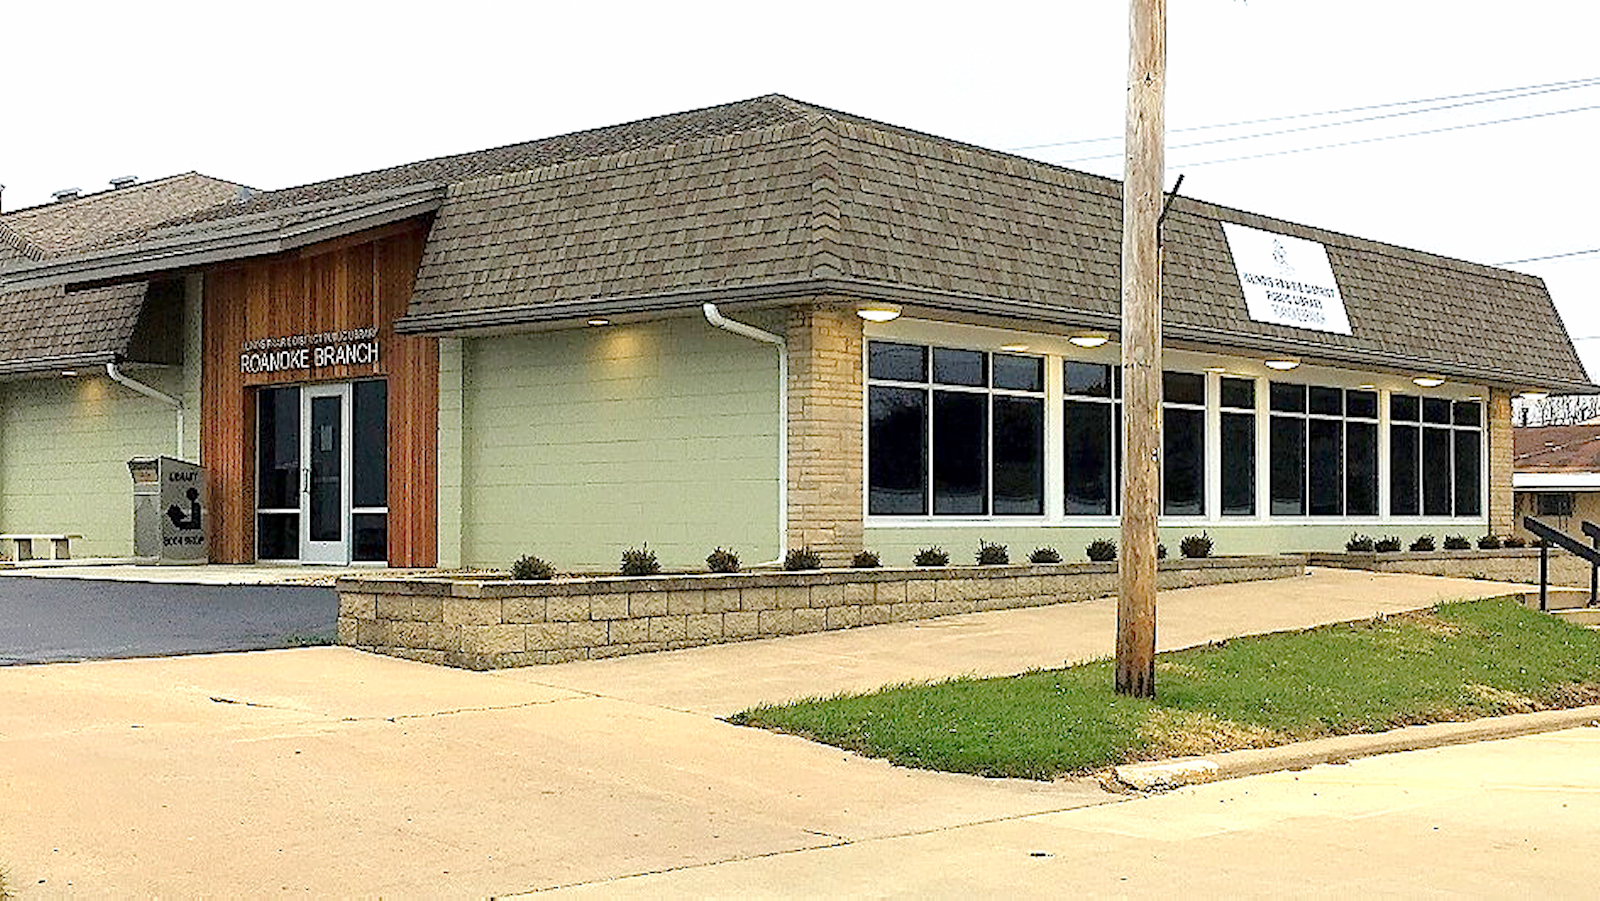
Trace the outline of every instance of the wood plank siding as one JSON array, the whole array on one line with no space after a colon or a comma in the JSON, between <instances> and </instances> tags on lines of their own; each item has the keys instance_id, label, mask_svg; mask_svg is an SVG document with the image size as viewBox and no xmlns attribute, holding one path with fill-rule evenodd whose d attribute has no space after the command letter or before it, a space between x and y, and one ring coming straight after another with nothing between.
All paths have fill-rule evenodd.
<instances>
[{"instance_id":1,"label":"wood plank siding","mask_svg":"<svg viewBox=\"0 0 1600 901\"><path fill-rule=\"evenodd\" d=\"M255 561L255 389L266 385L311 383L382 377L388 382L388 564L395 566L430 566L436 562L438 350L436 339L394 335L391 322L406 312L427 234L428 221L415 220L241 264L207 270L204 277L201 454L209 472L212 527L211 558L223 564ZM271 372L244 373L239 356L248 342L376 327L380 350L377 362Z\"/></svg>"}]
</instances>

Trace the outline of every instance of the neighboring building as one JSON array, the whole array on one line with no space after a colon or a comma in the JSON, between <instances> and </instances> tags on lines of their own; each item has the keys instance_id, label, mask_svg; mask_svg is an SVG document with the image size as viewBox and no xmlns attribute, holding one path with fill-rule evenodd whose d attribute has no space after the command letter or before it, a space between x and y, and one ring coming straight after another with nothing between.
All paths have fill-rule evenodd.
<instances>
[{"instance_id":1,"label":"neighboring building","mask_svg":"<svg viewBox=\"0 0 1600 901\"><path fill-rule=\"evenodd\" d=\"M1600 524L1600 423L1518 428L1514 430L1515 458L1513 480L1516 502L1516 522L1519 534L1529 534L1521 526L1523 517L1532 516L1584 541L1580 527L1583 520Z\"/></svg>"},{"instance_id":2,"label":"neighboring building","mask_svg":"<svg viewBox=\"0 0 1600 901\"><path fill-rule=\"evenodd\" d=\"M695 567L715 545L734 546L748 564L809 544L837 563L865 545L897 564L922 545L941 544L960 560L983 539L1010 545L1014 558L1047 544L1075 559L1091 538L1115 535L1120 438L1117 359L1121 188L1117 182L773 96L254 195L75 250L0 263L0 292L112 291L123 317L183 311L144 354L186 398L186 446L209 469L213 559L499 565L530 552L566 568L613 568L622 548L648 543L668 566ZM1179 197L1165 223L1163 540L1207 529L1221 553L1340 547L1351 533L1512 531L1510 397L1521 390L1593 391L1541 280ZM95 484L93 501L77 501L68 484L37 488L19 505L6 474L61 436L60 418L119 438L84 450L84 466L120 467L117 455L166 451L172 412L153 400L96 406L115 387L86 373L62 380L67 329L3 358L17 380L0 398L0 530L84 531L94 552L127 553L129 539L85 507L124 508L127 487ZM66 317L81 331L116 319L98 307ZM100 350L135 359L130 343Z\"/></svg>"}]
</instances>

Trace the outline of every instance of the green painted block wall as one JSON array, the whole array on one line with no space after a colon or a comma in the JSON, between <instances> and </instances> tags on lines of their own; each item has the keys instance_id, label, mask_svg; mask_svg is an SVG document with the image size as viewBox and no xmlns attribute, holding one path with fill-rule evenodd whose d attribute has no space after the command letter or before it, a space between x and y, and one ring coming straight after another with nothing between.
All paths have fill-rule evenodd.
<instances>
[{"instance_id":1,"label":"green painted block wall","mask_svg":"<svg viewBox=\"0 0 1600 901\"><path fill-rule=\"evenodd\" d=\"M777 353L774 347L714 329L701 319L682 318L607 327L463 340L461 355L461 557L465 565L506 567L521 554L535 554L564 570L614 571L624 548L648 543L668 569L699 570L713 546L733 546L747 564L772 559L777 550ZM742 316L757 327L776 329L776 320Z\"/></svg>"},{"instance_id":2,"label":"green painted block wall","mask_svg":"<svg viewBox=\"0 0 1600 901\"><path fill-rule=\"evenodd\" d=\"M132 553L132 495L127 460L135 456L174 453L175 413L170 407L114 383L102 372L75 377L20 380L0 384L0 532L76 533L84 536L71 547L75 557L125 557ZM184 373L168 369L136 369L126 374L175 396L183 391Z\"/></svg>"}]
</instances>

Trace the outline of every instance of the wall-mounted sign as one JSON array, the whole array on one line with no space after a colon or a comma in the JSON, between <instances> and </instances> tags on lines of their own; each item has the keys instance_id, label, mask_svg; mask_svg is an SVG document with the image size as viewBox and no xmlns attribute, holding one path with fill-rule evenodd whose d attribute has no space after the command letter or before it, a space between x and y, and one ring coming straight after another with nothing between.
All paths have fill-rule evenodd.
<instances>
[{"instance_id":1,"label":"wall-mounted sign","mask_svg":"<svg viewBox=\"0 0 1600 901\"><path fill-rule=\"evenodd\" d=\"M1333 275L1325 247L1320 243L1224 222L1222 224L1243 292L1249 317L1255 321L1348 335L1351 331L1342 295Z\"/></svg>"},{"instance_id":2,"label":"wall-mounted sign","mask_svg":"<svg viewBox=\"0 0 1600 901\"><path fill-rule=\"evenodd\" d=\"M286 371L309 371L333 366L375 364L379 361L379 346L376 327L262 339L245 343L240 352L240 371L247 374L268 373Z\"/></svg>"}]
</instances>

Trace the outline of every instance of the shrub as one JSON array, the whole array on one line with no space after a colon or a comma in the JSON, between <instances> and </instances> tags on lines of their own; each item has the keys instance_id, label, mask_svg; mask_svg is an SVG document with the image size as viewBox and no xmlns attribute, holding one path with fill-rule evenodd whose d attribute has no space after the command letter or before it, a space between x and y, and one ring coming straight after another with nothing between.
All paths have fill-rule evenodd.
<instances>
[{"instance_id":1,"label":"shrub","mask_svg":"<svg viewBox=\"0 0 1600 901\"><path fill-rule=\"evenodd\" d=\"M1345 547L1347 552L1354 553L1370 553L1374 551L1375 547L1374 539L1369 536L1357 533L1353 533L1351 537L1346 543Z\"/></svg>"},{"instance_id":2,"label":"shrub","mask_svg":"<svg viewBox=\"0 0 1600 901\"><path fill-rule=\"evenodd\" d=\"M786 571L792 571L813 570L821 568L822 564L821 555L807 546L789 550L785 555L783 566Z\"/></svg>"},{"instance_id":3,"label":"shrub","mask_svg":"<svg viewBox=\"0 0 1600 901\"><path fill-rule=\"evenodd\" d=\"M1499 549L1501 546L1501 541L1499 537L1493 534L1489 534L1480 537L1477 542L1478 549Z\"/></svg>"},{"instance_id":4,"label":"shrub","mask_svg":"<svg viewBox=\"0 0 1600 901\"><path fill-rule=\"evenodd\" d=\"M1445 550L1469 550L1471 547L1471 543L1467 537L1462 535L1453 535L1445 537L1443 546Z\"/></svg>"},{"instance_id":5,"label":"shrub","mask_svg":"<svg viewBox=\"0 0 1600 901\"><path fill-rule=\"evenodd\" d=\"M1402 542L1398 536L1387 536L1375 542L1375 551L1382 553L1397 552L1401 550L1403 546Z\"/></svg>"},{"instance_id":6,"label":"shrub","mask_svg":"<svg viewBox=\"0 0 1600 901\"><path fill-rule=\"evenodd\" d=\"M647 543L640 548L630 548L624 551L621 557L621 574L627 576L641 576L654 575L660 573L660 565L655 553L648 549Z\"/></svg>"},{"instance_id":7,"label":"shrub","mask_svg":"<svg viewBox=\"0 0 1600 901\"><path fill-rule=\"evenodd\" d=\"M1003 545L988 543L980 538L978 550L975 557L977 564L982 565L1003 565L1009 563L1009 555L1007 546Z\"/></svg>"},{"instance_id":8,"label":"shrub","mask_svg":"<svg viewBox=\"0 0 1600 901\"><path fill-rule=\"evenodd\" d=\"M1043 564L1060 563L1062 558L1057 550L1052 547L1045 546L1037 548L1029 554L1029 562L1036 564Z\"/></svg>"},{"instance_id":9,"label":"shrub","mask_svg":"<svg viewBox=\"0 0 1600 901\"><path fill-rule=\"evenodd\" d=\"M919 567L941 567L949 564L949 554L937 546L920 549L914 556L913 563Z\"/></svg>"},{"instance_id":10,"label":"shrub","mask_svg":"<svg viewBox=\"0 0 1600 901\"><path fill-rule=\"evenodd\" d=\"M868 550L862 550L854 555L851 562L852 568L876 568L880 566L880 558L875 552Z\"/></svg>"},{"instance_id":11,"label":"shrub","mask_svg":"<svg viewBox=\"0 0 1600 901\"><path fill-rule=\"evenodd\" d=\"M1198 535L1185 536L1180 543L1180 551L1185 558L1204 558L1209 556L1213 548L1214 542L1205 531Z\"/></svg>"},{"instance_id":12,"label":"shrub","mask_svg":"<svg viewBox=\"0 0 1600 901\"><path fill-rule=\"evenodd\" d=\"M724 549L718 546L706 558L707 567L710 572L717 573L734 573L740 571L741 565L738 555L731 549Z\"/></svg>"},{"instance_id":13,"label":"shrub","mask_svg":"<svg viewBox=\"0 0 1600 901\"><path fill-rule=\"evenodd\" d=\"M1098 562L1109 562L1115 560L1117 555L1117 546L1114 540L1101 538L1093 541L1086 547L1086 554L1091 561Z\"/></svg>"},{"instance_id":14,"label":"shrub","mask_svg":"<svg viewBox=\"0 0 1600 901\"><path fill-rule=\"evenodd\" d=\"M1167 558L1168 552L1166 545L1158 542L1157 549L1157 554L1158 560L1163 560Z\"/></svg>"},{"instance_id":15,"label":"shrub","mask_svg":"<svg viewBox=\"0 0 1600 901\"><path fill-rule=\"evenodd\" d=\"M513 563L510 569L511 578L518 581L548 580L554 577L555 573L554 567L542 559L535 556L526 555L521 557Z\"/></svg>"},{"instance_id":16,"label":"shrub","mask_svg":"<svg viewBox=\"0 0 1600 901\"><path fill-rule=\"evenodd\" d=\"M1430 534L1425 534L1420 536L1410 544L1409 550L1415 552L1430 552L1436 549L1434 536Z\"/></svg>"},{"instance_id":17,"label":"shrub","mask_svg":"<svg viewBox=\"0 0 1600 901\"><path fill-rule=\"evenodd\" d=\"M1520 549L1527 546L1527 541L1523 537L1513 535L1502 538L1502 546L1505 548L1516 549Z\"/></svg>"}]
</instances>

